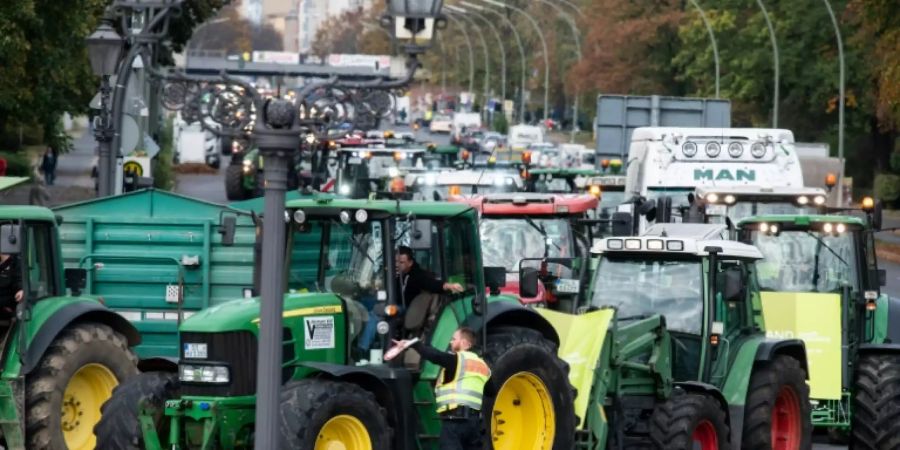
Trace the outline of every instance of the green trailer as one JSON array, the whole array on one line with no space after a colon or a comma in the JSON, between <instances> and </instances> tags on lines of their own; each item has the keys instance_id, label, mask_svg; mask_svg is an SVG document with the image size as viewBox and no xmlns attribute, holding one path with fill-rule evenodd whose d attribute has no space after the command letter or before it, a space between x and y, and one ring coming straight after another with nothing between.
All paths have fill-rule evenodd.
<instances>
[{"instance_id":1,"label":"green trailer","mask_svg":"<svg viewBox=\"0 0 900 450\"><path fill-rule=\"evenodd\" d=\"M843 442L850 441L850 447L871 449L900 448L900 422L895 404L900 395L900 382L896 375L900 369L900 300L890 298L880 291L886 273L878 268L873 234L880 229L880 207L869 199L866 218L843 215L774 215L751 217L738 223L738 238L758 246L766 258L757 263L766 330L770 335L803 337L810 349L810 378L813 425L827 431L833 439Z\"/></svg>"},{"instance_id":2,"label":"green trailer","mask_svg":"<svg viewBox=\"0 0 900 450\"><path fill-rule=\"evenodd\" d=\"M574 444L573 390L568 380L568 367L556 354L560 338L549 322L534 311L521 306L516 298L494 294L505 281L505 268L482 268L475 209L459 204L340 199L325 196L288 202L289 222L285 223L290 251L284 298L281 416L283 448L413 449L436 449L440 428L433 391L439 368L408 351L402 361L383 363L380 358L392 338L421 337L437 348L447 348L452 333L460 324L474 327L484 339L480 350L492 368L492 378L485 392L485 419L496 450L572 448ZM244 448L253 444L259 299L254 297L220 304L185 319L180 328L180 361L174 372L144 373L121 386L104 408L103 419L96 429L100 444L109 448ZM412 246L421 265L444 280L455 281L467 287L464 294L420 296L403 306L393 279L394 248L401 244ZM315 264L311 273L293 265L298 258ZM311 255L298 254L298 246L314 251ZM307 243L306 236L316 236L315 244Z\"/></svg>"},{"instance_id":3,"label":"green trailer","mask_svg":"<svg viewBox=\"0 0 900 450\"><path fill-rule=\"evenodd\" d=\"M100 406L111 396L114 386L138 372L137 359L129 347L140 343L140 336L131 324L105 307L97 297L83 294L85 270L63 269L57 218L49 209L29 206L0 206L0 253L9 265L8 257L18 262L10 270L19 270L22 301L4 304L0 310L0 416L0 432L4 449L94 449L96 444L92 429L100 418Z\"/></svg>"}]
</instances>

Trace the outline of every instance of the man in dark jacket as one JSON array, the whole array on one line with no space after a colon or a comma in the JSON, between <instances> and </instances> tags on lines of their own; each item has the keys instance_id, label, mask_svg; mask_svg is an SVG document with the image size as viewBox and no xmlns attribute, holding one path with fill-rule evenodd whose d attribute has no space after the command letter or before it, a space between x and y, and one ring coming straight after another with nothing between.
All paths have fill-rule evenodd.
<instances>
[{"instance_id":1,"label":"man in dark jacket","mask_svg":"<svg viewBox=\"0 0 900 450\"><path fill-rule=\"evenodd\" d=\"M423 291L425 291L437 294L447 291L455 293L463 292L464 288L459 283L448 283L434 278L427 273L416 263L411 248L404 246L400 246L397 250L396 258L397 280L404 307L408 307L412 300Z\"/></svg>"},{"instance_id":2,"label":"man in dark jacket","mask_svg":"<svg viewBox=\"0 0 900 450\"><path fill-rule=\"evenodd\" d=\"M0 254L0 307L1 313L10 314L15 308L16 304L22 300L23 296L23 292L21 286L21 275L17 257L4 254Z\"/></svg>"}]
</instances>

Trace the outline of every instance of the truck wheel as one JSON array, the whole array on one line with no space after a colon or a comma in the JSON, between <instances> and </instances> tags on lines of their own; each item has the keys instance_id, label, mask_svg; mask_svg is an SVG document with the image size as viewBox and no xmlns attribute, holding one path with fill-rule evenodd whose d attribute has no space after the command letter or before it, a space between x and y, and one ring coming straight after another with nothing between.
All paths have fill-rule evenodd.
<instances>
[{"instance_id":1,"label":"truck wheel","mask_svg":"<svg viewBox=\"0 0 900 450\"><path fill-rule=\"evenodd\" d=\"M167 439L169 421L163 420L164 406L166 400L178 397L180 386L176 373L150 372L136 375L118 386L110 399L102 406L102 416L94 431L97 438L97 450L139 450L144 448L143 435L138 419L140 406L144 404L156 408L157 413L154 418L160 439Z\"/></svg>"},{"instance_id":2,"label":"truck wheel","mask_svg":"<svg viewBox=\"0 0 900 450\"><path fill-rule=\"evenodd\" d=\"M575 393L568 380L568 365L557 356L556 345L535 330L517 327L502 327L492 331L488 337L484 356L491 370L491 377L485 388L483 409L487 427L491 432L494 450L538 449L542 450L574 448L574 438L576 423L573 405Z\"/></svg>"},{"instance_id":3,"label":"truck wheel","mask_svg":"<svg viewBox=\"0 0 900 450\"><path fill-rule=\"evenodd\" d=\"M243 165L230 165L226 168L225 175L225 184L226 196L228 200L242 200L246 198L247 194L243 186Z\"/></svg>"},{"instance_id":4,"label":"truck wheel","mask_svg":"<svg viewBox=\"0 0 900 450\"><path fill-rule=\"evenodd\" d=\"M806 380L805 372L796 359L780 354L770 363L755 367L751 377L746 401L742 443L742 449L757 450L767 449L780 450L808 449L811 445L811 416L809 398L809 390Z\"/></svg>"},{"instance_id":5,"label":"truck wheel","mask_svg":"<svg viewBox=\"0 0 900 450\"><path fill-rule=\"evenodd\" d=\"M69 326L50 345L35 370L26 381L25 406L26 415L25 419L27 448L56 449L94 449L96 442L93 429L100 419L102 405L111 397L113 390L118 384L137 373L137 358L128 347L126 338L105 324L93 323L80 323Z\"/></svg>"},{"instance_id":6,"label":"truck wheel","mask_svg":"<svg viewBox=\"0 0 900 450\"><path fill-rule=\"evenodd\" d=\"M855 387L857 392L853 399L853 411L851 433L851 449L900 449L900 411L896 405L900 405L900 362L895 355L860 355Z\"/></svg>"},{"instance_id":7,"label":"truck wheel","mask_svg":"<svg viewBox=\"0 0 900 450\"><path fill-rule=\"evenodd\" d=\"M729 428L726 422L726 415L718 401L710 395L691 393L677 393L654 410L650 420L650 437L656 447L660 449L685 450L697 449L704 450L730 450Z\"/></svg>"},{"instance_id":8,"label":"truck wheel","mask_svg":"<svg viewBox=\"0 0 900 450\"><path fill-rule=\"evenodd\" d=\"M349 383L315 379L307 379L287 384L282 390L280 398L280 412L279 417L282 443L278 447L299 450L308 450L326 448L339 448L347 450L391 450L391 429L386 418L385 410L380 406L373 394L354 384Z\"/></svg>"}]
</instances>

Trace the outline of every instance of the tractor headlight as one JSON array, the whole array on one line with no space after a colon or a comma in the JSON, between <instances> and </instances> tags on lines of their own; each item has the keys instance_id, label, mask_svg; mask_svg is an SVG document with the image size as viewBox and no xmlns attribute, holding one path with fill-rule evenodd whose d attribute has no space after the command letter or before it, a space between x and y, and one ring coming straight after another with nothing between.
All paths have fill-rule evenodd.
<instances>
[{"instance_id":1,"label":"tractor headlight","mask_svg":"<svg viewBox=\"0 0 900 450\"><path fill-rule=\"evenodd\" d=\"M179 378L180 382L199 383L224 384L230 383L230 375L228 366L213 365L181 364L179 367Z\"/></svg>"},{"instance_id":2,"label":"tractor headlight","mask_svg":"<svg viewBox=\"0 0 900 450\"><path fill-rule=\"evenodd\" d=\"M759 142L751 144L751 155L755 158L759 159L765 156L766 152L766 148L765 145Z\"/></svg>"},{"instance_id":3,"label":"tractor headlight","mask_svg":"<svg viewBox=\"0 0 900 450\"><path fill-rule=\"evenodd\" d=\"M807 196L803 195L802 195L798 197L797 202L800 205L806 205L809 203L809 199Z\"/></svg>"},{"instance_id":4,"label":"tractor headlight","mask_svg":"<svg viewBox=\"0 0 900 450\"><path fill-rule=\"evenodd\" d=\"M339 189L339 193L342 195L349 195L351 192L351 188L349 185L343 184L345 185L341 185Z\"/></svg>"},{"instance_id":5,"label":"tractor headlight","mask_svg":"<svg viewBox=\"0 0 900 450\"><path fill-rule=\"evenodd\" d=\"M686 157L690 158L696 155L697 151L697 144L693 142L689 141L683 144L682 148L682 152Z\"/></svg>"},{"instance_id":6,"label":"tractor headlight","mask_svg":"<svg viewBox=\"0 0 900 450\"><path fill-rule=\"evenodd\" d=\"M728 152L731 157L735 158L739 158L742 154L744 149L742 144L739 142L731 142L728 147Z\"/></svg>"},{"instance_id":7,"label":"tractor headlight","mask_svg":"<svg viewBox=\"0 0 900 450\"><path fill-rule=\"evenodd\" d=\"M824 196L817 196L813 198L815 205L821 205L825 203L826 199Z\"/></svg>"},{"instance_id":8,"label":"tractor headlight","mask_svg":"<svg viewBox=\"0 0 900 450\"><path fill-rule=\"evenodd\" d=\"M714 158L720 155L721 149L721 145L717 142L708 142L705 147L705 151L708 157Z\"/></svg>"}]
</instances>

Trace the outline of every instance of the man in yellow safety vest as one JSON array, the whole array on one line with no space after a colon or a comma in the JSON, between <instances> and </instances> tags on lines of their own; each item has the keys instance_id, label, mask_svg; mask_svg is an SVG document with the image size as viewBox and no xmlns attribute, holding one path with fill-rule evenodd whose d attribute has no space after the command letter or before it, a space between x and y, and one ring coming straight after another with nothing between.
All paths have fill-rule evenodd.
<instances>
[{"instance_id":1,"label":"man in yellow safety vest","mask_svg":"<svg viewBox=\"0 0 900 450\"><path fill-rule=\"evenodd\" d=\"M484 387L490 376L490 371L485 361L471 350L477 340L475 332L467 327L461 327L453 333L450 343L450 352L443 352L421 342L417 342L411 346L424 359L442 367L438 377L435 391L437 410L442 422L439 444L441 450L477 450L483 448L484 441L480 414ZM396 345L407 346L408 341L395 341Z\"/></svg>"}]
</instances>

